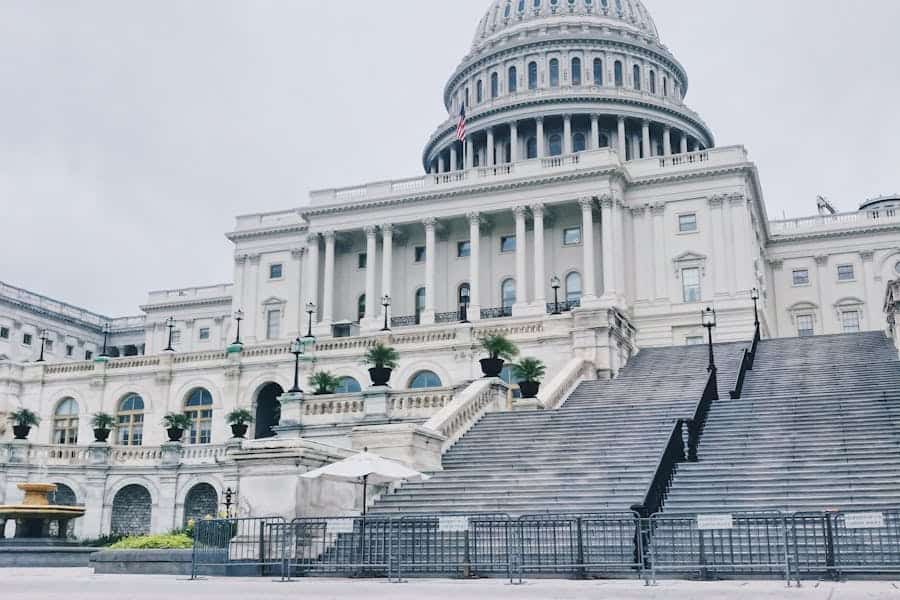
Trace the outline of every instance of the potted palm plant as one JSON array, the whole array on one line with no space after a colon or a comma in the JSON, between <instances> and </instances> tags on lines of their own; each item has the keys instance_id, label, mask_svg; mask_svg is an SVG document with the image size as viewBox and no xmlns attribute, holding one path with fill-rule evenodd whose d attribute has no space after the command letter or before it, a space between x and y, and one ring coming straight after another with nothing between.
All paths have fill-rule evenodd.
<instances>
[{"instance_id":1,"label":"potted palm plant","mask_svg":"<svg viewBox=\"0 0 900 600\"><path fill-rule=\"evenodd\" d=\"M32 427L38 426L41 420L39 416L34 412L26 408L20 408L8 414L8 418L13 424L13 432L16 440L26 440Z\"/></svg>"},{"instance_id":2,"label":"potted palm plant","mask_svg":"<svg viewBox=\"0 0 900 600\"><path fill-rule=\"evenodd\" d=\"M337 388L340 384L340 379L329 371L319 371L310 376L310 383L314 389L314 395L327 395L334 394Z\"/></svg>"},{"instance_id":3,"label":"potted palm plant","mask_svg":"<svg viewBox=\"0 0 900 600\"><path fill-rule=\"evenodd\" d=\"M539 390L541 382L545 374L546 370L544 363L536 358L523 358L519 362L512 365L512 373L518 382L519 388L523 398L535 398Z\"/></svg>"},{"instance_id":4,"label":"potted palm plant","mask_svg":"<svg viewBox=\"0 0 900 600\"><path fill-rule=\"evenodd\" d=\"M189 429L192 422L191 417L183 413L178 413L172 412L165 415L163 419L163 424L166 429L170 442L180 442L183 436L185 430Z\"/></svg>"},{"instance_id":5,"label":"potted palm plant","mask_svg":"<svg viewBox=\"0 0 900 600\"><path fill-rule=\"evenodd\" d=\"M396 368L399 360L399 353L393 348L384 344L379 343L368 350L365 356L365 362L370 366L369 371L370 376L373 386L386 386L390 379L392 369Z\"/></svg>"},{"instance_id":6,"label":"potted palm plant","mask_svg":"<svg viewBox=\"0 0 900 600\"><path fill-rule=\"evenodd\" d=\"M245 438L248 428L248 424L253 423L254 418L251 412L245 408L239 408L232 411L226 415L226 422L230 425L233 437L236 438Z\"/></svg>"},{"instance_id":7,"label":"potted palm plant","mask_svg":"<svg viewBox=\"0 0 900 600\"><path fill-rule=\"evenodd\" d=\"M481 341L482 348L489 354L489 358L484 358L480 360L482 371L485 377L498 377L501 373L505 360L511 360L518 355L519 351L516 345L504 336L499 334L485 337Z\"/></svg>"},{"instance_id":8,"label":"potted palm plant","mask_svg":"<svg viewBox=\"0 0 900 600\"><path fill-rule=\"evenodd\" d=\"M105 412L97 412L92 417L91 421L96 442L102 443L107 441L111 431L116 423L115 417Z\"/></svg>"}]
</instances>

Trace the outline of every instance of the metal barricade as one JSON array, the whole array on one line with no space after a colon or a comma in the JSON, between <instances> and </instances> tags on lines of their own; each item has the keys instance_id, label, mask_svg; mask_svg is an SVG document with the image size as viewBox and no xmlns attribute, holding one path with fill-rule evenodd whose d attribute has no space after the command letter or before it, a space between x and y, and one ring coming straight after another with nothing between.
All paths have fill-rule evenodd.
<instances>
[{"instance_id":1,"label":"metal barricade","mask_svg":"<svg viewBox=\"0 0 900 600\"><path fill-rule=\"evenodd\" d=\"M749 574L764 575L782 572L788 585L791 581L788 534L788 516L778 512L763 513L736 513L725 515L686 515L656 514L649 519L651 578L655 583L657 572L696 572L705 579L719 574Z\"/></svg>"},{"instance_id":2,"label":"metal barricade","mask_svg":"<svg viewBox=\"0 0 900 600\"><path fill-rule=\"evenodd\" d=\"M834 563L838 576L848 572L879 574L900 571L900 510L890 510L878 512L842 512L829 514L832 524Z\"/></svg>"},{"instance_id":3,"label":"metal barricade","mask_svg":"<svg viewBox=\"0 0 900 600\"><path fill-rule=\"evenodd\" d=\"M218 520L200 520L194 524L194 545L193 543L191 578L195 579L200 575L211 575L259 576L276 574L285 577L283 561L287 530L285 519L278 517L265 518L242 518Z\"/></svg>"},{"instance_id":4,"label":"metal barricade","mask_svg":"<svg viewBox=\"0 0 900 600\"><path fill-rule=\"evenodd\" d=\"M290 523L290 534L285 559L289 576L332 575L378 577L392 577L392 561L395 539L394 533L395 519L379 516L355 517L331 517L297 518Z\"/></svg>"},{"instance_id":5,"label":"metal barricade","mask_svg":"<svg viewBox=\"0 0 900 600\"><path fill-rule=\"evenodd\" d=\"M811 574L817 576L828 575L834 568L832 525L829 515L823 512L799 512L788 516L790 549L790 553L793 570L798 574Z\"/></svg>"}]
</instances>

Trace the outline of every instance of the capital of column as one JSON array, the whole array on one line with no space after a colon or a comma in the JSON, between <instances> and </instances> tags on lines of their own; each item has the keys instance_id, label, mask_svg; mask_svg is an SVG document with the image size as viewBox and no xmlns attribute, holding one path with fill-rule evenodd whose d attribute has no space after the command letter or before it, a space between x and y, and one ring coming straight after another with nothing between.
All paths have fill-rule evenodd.
<instances>
[{"instance_id":1,"label":"capital of column","mask_svg":"<svg viewBox=\"0 0 900 600\"><path fill-rule=\"evenodd\" d=\"M513 208L513 210L514 215L518 218L520 217L524 217L527 213L527 208L524 206L517 206Z\"/></svg>"},{"instance_id":2,"label":"capital of column","mask_svg":"<svg viewBox=\"0 0 900 600\"><path fill-rule=\"evenodd\" d=\"M814 259L817 265L822 266L828 265L827 264L829 259L828 255L821 254L815 256Z\"/></svg>"},{"instance_id":3,"label":"capital of column","mask_svg":"<svg viewBox=\"0 0 900 600\"><path fill-rule=\"evenodd\" d=\"M317 244L319 239L319 234L317 233L311 233L307 235L307 241L308 245Z\"/></svg>"},{"instance_id":4,"label":"capital of column","mask_svg":"<svg viewBox=\"0 0 900 600\"><path fill-rule=\"evenodd\" d=\"M874 251L870 249L866 249L858 251L862 260L868 262L873 260L874 256Z\"/></svg>"},{"instance_id":5,"label":"capital of column","mask_svg":"<svg viewBox=\"0 0 900 600\"><path fill-rule=\"evenodd\" d=\"M249 258L247 254L241 254L239 255L235 255L234 260L236 265L242 265L247 262L248 258Z\"/></svg>"},{"instance_id":6,"label":"capital of column","mask_svg":"<svg viewBox=\"0 0 900 600\"><path fill-rule=\"evenodd\" d=\"M542 217L544 214L545 206L541 203L531 204L530 208L532 215L536 217Z\"/></svg>"},{"instance_id":7,"label":"capital of column","mask_svg":"<svg viewBox=\"0 0 900 600\"><path fill-rule=\"evenodd\" d=\"M729 202L733 205L739 205L747 201L746 197L741 193L728 194L728 198Z\"/></svg>"},{"instance_id":8,"label":"capital of column","mask_svg":"<svg viewBox=\"0 0 900 600\"><path fill-rule=\"evenodd\" d=\"M642 127L649 127L651 124L650 120L644 119L642 121Z\"/></svg>"},{"instance_id":9,"label":"capital of column","mask_svg":"<svg viewBox=\"0 0 900 600\"><path fill-rule=\"evenodd\" d=\"M383 238L384 237L392 236L394 227L393 224L386 223L380 226Z\"/></svg>"},{"instance_id":10,"label":"capital of column","mask_svg":"<svg viewBox=\"0 0 900 600\"><path fill-rule=\"evenodd\" d=\"M367 238L375 238L377 231L377 226L373 225L368 225L364 227L364 230Z\"/></svg>"},{"instance_id":11,"label":"capital of column","mask_svg":"<svg viewBox=\"0 0 900 600\"><path fill-rule=\"evenodd\" d=\"M593 209L593 198L589 197L584 197L577 199L580 206L582 211L589 211Z\"/></svg>"},{"instance_id":12,"label":"capital of column","mask_svg":"<svg viewBox=\"0 0 900 600\"><path fill-rule=\"evenodd\" d=\"M427 231L429 230L433 231L436 225L437 221L434 217L429 217L422 220L422 223Z\"/></svg>"},{"instance_id":13,"label":"capital of column","mask_svg":"<svg viewBox=\"0 0 900 600\"><path fill-rule=\"evenodd\" d=\"M605 209L611 209L615 203L615 197L611 194L603 194L599 199L601 207Z\"/></svg>"},{"instance_id":14,"label":"capital of column","mask_svg":"<svg viewBox=\"0 0 900 600\"><path fill-rule=\"evenodd\" d=\"M299 248L292 248L291 251L291 256L294 258L302 258L308 249L305 247L301 247Z\"/></svg>"},{"instance_id":15,"label":"capital of column","mask_svg":"<svg viewBox=\"0 0 900 600\"><path fill-rule=\"evenodd\" d=\"M625 117L620 115L617 120L619 122L617 123L624 124L625 122Z\"/></svg>"},{"instance_id":16,"label":"capital of column","mask_svg":"<svg viewBox=\"0 0 900 600\"><path fill-rule=\"evenodd\" d=\"M247 257L251 264L259 264L261 258L261 254L257 253L252 253L254 254L248 254Z\"/></svg>"},{"instance_id":17,"label":"capital of column","mask_svg":"<svg viewBox=\"0 0 900 600\"><path fill-rule=\"evenodd\" d=\"M543 116L539 116L535 118L535 121L538 123L543 124L544 118Z\"/></svg>"},{"instance_id":18,"label":"capital of column","mask_svg":"<svg viewBox=\"0 0 900 600\"><path fill-rule=\"evenodd\" d=\"M652 214L656 216L660 216L664 214L666 206L664 202L655 202L651 207Z\"/></svg>"},{"instance_id":19,"label":"capital of column","mask_svg":"<svg viewBox=\"0 0 900 600\"><path fill-rule=\"evenodd\" d=\"M328 230L321 233L326 242L330 243L334 241L335 239L335 232L332 230Z\"/></svg>"},{"instance_id":20,"label":"capital of column","mask_svg":"<svg viewBox=\"0 0 900 600\"><path fill-rule=\"evenodd\" d=\"M725 196L721 194L716 194L708 198L708 203L711 207L716 208L721 207L724 202Z\"/></svg>"}]
</instances>

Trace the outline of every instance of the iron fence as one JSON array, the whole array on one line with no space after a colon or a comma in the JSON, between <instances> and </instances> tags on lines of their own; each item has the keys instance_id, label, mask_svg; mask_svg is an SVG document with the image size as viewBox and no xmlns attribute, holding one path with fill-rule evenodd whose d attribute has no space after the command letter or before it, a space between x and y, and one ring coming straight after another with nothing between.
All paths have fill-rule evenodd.
<instances>
[{"instance_id":1,"label":"iron fence","mask_svg":"<svg viewBox=\"0 0 900 600\"><path fill-rule=\"evenodd\" d=\"M278 517L242 518L222 520L199 520L194 525L191 578L195 579L201 575L258 576L277 574L284 577L284 559L288 536L285 519Z\"/></svg>"}]
</instances>

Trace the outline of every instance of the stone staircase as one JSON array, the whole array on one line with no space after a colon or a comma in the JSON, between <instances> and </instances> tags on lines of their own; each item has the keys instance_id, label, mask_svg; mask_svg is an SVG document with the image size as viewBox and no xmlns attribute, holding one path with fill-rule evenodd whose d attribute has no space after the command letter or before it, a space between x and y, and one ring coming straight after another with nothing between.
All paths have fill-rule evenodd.
<instances>
[{"instance_id":1,"label":"stone staircase","mask_svg":"<svg viewBox=\"0 0 900 600\"><path fill-rule=\"evenodd\" d=\"M487 414L443 456L443 470L427 481L407 484L376 501L371 515L465 512L501 512L514 516L529 513L571 511L621 511L642 502L676 419L692 417L707 382L707 346L647 349L639 353L615 380L582 382L560 409L549 411ZM723 344L716 346L720 395L726 396L735 379L742 351L747 344Z\"/></svg>"},{"instance_id":2,"label":"stone staircase","mask_svg":"<svg viewBox=\"0 0 900 600\"><path fill-rule=\"evenodd\" d=\"M713 403L699 447L699 462L680 464L664 507L667 513L779 510L788 511L877 510L900 506L900 391L900 363L890 342L882 333L877 332L846 335L760 341L753 372L747 373L742 398L731 401L721 389L719 402Z\"/></svg>"}]
</instances>

